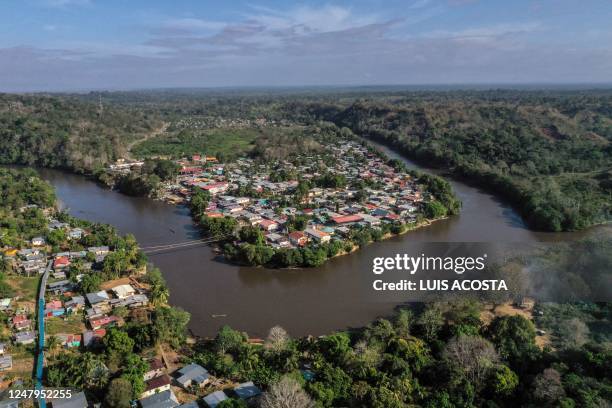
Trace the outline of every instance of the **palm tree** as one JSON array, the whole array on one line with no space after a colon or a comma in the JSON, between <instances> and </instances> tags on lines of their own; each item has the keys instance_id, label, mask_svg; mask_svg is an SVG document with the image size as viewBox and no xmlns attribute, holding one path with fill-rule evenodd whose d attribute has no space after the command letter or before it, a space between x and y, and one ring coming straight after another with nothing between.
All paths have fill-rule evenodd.
<instances>
[{"instance_id":1,"label":"palm tree","mask_svg":"<svg viewBox=\"0 0 612 408\"><path fill-rule=\"evenodd\" d=\"M245 367L249 370L254 370L257 365L258 365L260 360L258 352L253 346L248 345L241 350L242 358L241 358L244 363Z\"/></svg>"},{"instance_id":2,"label":"palm tree","mask_svg":"<svg viewBox=\"0 0 612 408\"><path fill-rule=\"evenodd\" d=\"M52 335L46 339L46 341L45 348L50 352L51 356L54 356L55 354L56 349L60 346L60 342L59 340L56 336Z\"/></svg>"},{"instance_id":3,"label":"palm tree","mask_svg":"<svg viewBox=\"0 0 612 408\"><path fill-rule=\"evenodd\" d=\"M94 388L103 388L108 383L109 377L109 370L99 356L98 356L88 352L82 355L82 365L85 385Z\"/></svg>"},{"instance_id":4,"label":"palm tree","mask_svg":"<svg viewBox=\"0 0 612 408\"><path fill-rule=\"evenodd\" d=\"M154 306L158 306L166 304L168 301L169 295L169 291L167 287L162 283L156 283L152 285L151 294L151 300Z\"/></svg>"}]
</instances>

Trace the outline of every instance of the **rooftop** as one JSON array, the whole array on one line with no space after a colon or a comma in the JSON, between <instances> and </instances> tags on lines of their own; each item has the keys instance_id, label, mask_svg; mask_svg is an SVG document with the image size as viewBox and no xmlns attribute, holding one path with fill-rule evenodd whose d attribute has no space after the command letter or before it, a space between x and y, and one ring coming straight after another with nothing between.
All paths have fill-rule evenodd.
<instances>
[{"instance_id":1,"label":"rooftop","mask_svg":"<svg viewBox=\"0 0 612 408\"><path fill-rule=\"evenodd\" d=\"M261 390L251 381L239 384L238 386L234 388L234 392L242 399L248 399L256 396L261 394Z\"/></svg>"},{"instance_id":2,"label":"rooftop","mask_svg":"<svg viewBox=\"0 0 612 408\"><path fill-rule=\"evenodd\" d=\"M227 396L223 391L216 391L208 395L203 398L204 402L208 405L209 408L215 408L223 401L229 398Z\"/></svg>"},{"instance_id":3,"label":"rooftop","mask_svg":"<svg viewBox=\"0 0 612 408\"><path fill-rule=\"evenodd\" d=\"M139 400L140 404L142 408L173 408L179 405L178 401L174 393L170 390L167 390L160 392Z\"/></svg>"},{"instance_id":4,"label":"rooftop","mask_svg":"<svg viewBox=\"0 0 612 408\"><path fill-rule=\"evenodd\" d=\"M146 382L146 391L154 390L154 389L162 387L171 384L171 379L167 374L166 376L165 374L158 377L152 379Z\"/></svg>"}]
</instances>

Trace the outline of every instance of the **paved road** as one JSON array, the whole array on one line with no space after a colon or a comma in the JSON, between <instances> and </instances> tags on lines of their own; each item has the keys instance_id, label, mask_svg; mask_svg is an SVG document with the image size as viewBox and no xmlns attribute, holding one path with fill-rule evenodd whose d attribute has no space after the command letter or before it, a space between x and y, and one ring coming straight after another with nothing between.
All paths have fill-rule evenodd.
<instances>
[{"instance_id":1,"label":"paved road","mask_svg":"<svg viewBox=\"0 0 612 408\"><path fill-rule=\"evenodd\" d=\"M42 390L42 382L44 365L45 325L44 313L45 307L45 296L47 283L52 267L53 261L50 260L41 280L38 298L38 311L37 315L38 319L38 346L36 364L35 381L36 389ZM46 408L46 402L44 398L38 398L38 404L39 408Z\"/></svg>"}]
</instances>

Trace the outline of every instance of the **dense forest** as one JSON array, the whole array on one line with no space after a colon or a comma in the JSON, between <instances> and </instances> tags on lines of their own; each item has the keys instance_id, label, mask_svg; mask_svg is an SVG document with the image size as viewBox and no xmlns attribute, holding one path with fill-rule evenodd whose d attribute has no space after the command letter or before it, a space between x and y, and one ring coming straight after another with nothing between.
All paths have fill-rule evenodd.
<instances>
[{"instance_id":1,"label":"dense forest","mask_svg":"<svg viewBox=\"0 0 612 408\"><path fill-rule=\"evenodd\" d=\"M275 128L332 122L340 128L347 127L358 135L382 142L425 164L439 167L499 194L515 206L533 228L554 231L581 229L610 220L612 211L612 93L608 90L456 90L416 91L375 88L371 89L270 91L260 90L247 91L179 90L128 92L94 92L82 95L26 96L0 95L0 162L34 164L92 172L108 162L128 155L129 149L141 157L182 155L194 151L232 156L231 152L250 151L253 147L253 134ZM166 132L139 144L131 145L158 129L164 122L170 124Z\"/></svg>"},{"instance_id":2,"label":"dense forest","mask_svg":"<svg viewBox=\"0 0 612 408\"><path fill-rule=\"evenodd\" d=\"M465 178L502 196L514 205L533 228L554 231L582 229L591 225L609 221L611 216L612 160L612 93L608 90L458 90L417 91L373 88L369 89L279 91L223 92L188 90L169 92L118 93L107 96L118 103L157 109L167 116L189 115L214 125L216 118L252 120L262 119L271 124L332 122L341 127L347 127L357 134L386 144L421 162L448 170L453 175Z\"/></svg>"},{"instance_id":3,"label":"dense forest","mask_svg":"<svg viewBox=\"0 0 612 408\"><path fill-rule=\"evenodd\" d=\"M0 246L15 246L23 239L28 239L46 232L46 219L43 213L43 209L55 206L55 195L52 187L40 179L35 171L28 169L10 169L0 167Z\"/></svg>"},{"instance_id":4,"label":"dense forest","mask_svg":"<svg viewBox=\"0 0 612 408\"><path fill-rule=\"evenodd\" d=\"M378 408L429 407L604 407L612 399L609 338L610 304L536 304L538 322L551 331L553 343L538 340L534 322L521 313L488 317L483 312L483 304L475 300L464 299L459 301L442 301L410 308L399 308L391 318L380 318L365 327L319 337L293 338L280 327L272 328L263 346L248 343L246 334L227 327L222 328L214 339L198 343L191 352L190 359L207 367L215 375L240 381L251 379L267 390L260 407L374 407ZM281 405L283 401L291 401L289 395L293 396L294 405Z\"/></svg>"},{"instance_id":5,"label":"dense forest","mask_svg":"<svg viewBox=\"0 0 612 408\"><path fill-rule=\"evenodd\" d=\"M96 171L109 162L124 156L129 142L142 137L161 125L160 121L141 110L123 107L119 109L110 105L102 105L92 102L85 102L70 96L16 95L0 94L0 164L14 163L39 166L64 168L79 172L91 173Z\"/></svg>"},{"instance_id":6,"label":"dense forest","mask_svg":"<svg viewBox=\"0 0 612 408\"><path fill-rule=\"evenodd\" d=\"M534 228L554 231L579 229L609 220L611 215L612 173L612 99L575 96L569 99L526 98L518 100L463 100L459 99L425 102L407 99L391 104L364 101L356 103L336 116L336 121L367 137L383 142L418 160L444 168L479 185L483 185L501 194L517 207Z\"/></svg>"}]
</instances>

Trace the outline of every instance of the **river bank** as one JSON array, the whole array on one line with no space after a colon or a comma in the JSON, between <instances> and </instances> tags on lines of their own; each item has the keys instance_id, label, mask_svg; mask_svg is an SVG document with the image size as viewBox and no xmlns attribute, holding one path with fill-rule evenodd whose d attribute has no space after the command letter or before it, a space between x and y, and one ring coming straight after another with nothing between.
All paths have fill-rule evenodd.
<instances>
[{"instance_id":1,"label":"river bank","mask_svg":"<svg viewBox=\"0 0 612 408\"><path fill-rule=\"evenodd\" d=\"M320 335L339 329L363 326L377 317L388 315L398 303L384 302L373 302L367 299L361 277L371 275L372 258L390 256L415 250L415 246L429 242L515 242L530 243L578 240L606 227L573 233L542 233L529 230L516 212L491 194L456 180L450 180L454 190L463 203L460 215L445 219L403 235L390 238L382 243L374 243L351 255L334 258L321 267L307 269L283 270L237 266L223 261L209 246L193 247L149 256L151 261L163 272L171 292L170 303L184 308L192 314L190 327L194 334L205 337L213 336L224 323L248 332L252 337L264 337L271 326L281 325L292 335ZM54 185L58 196L70 213L81 218L115 225L123 233L133 233L141 246L169 244L196 239L200 236L187 208L144 198L129 197L104 188L79 176L55 170L41 169L41 175ZM389 157L401 159L408 167L427 171L383 146L378 145ZM216 318L211 315L226 315Z\"/></svg>"}]
</instances>

